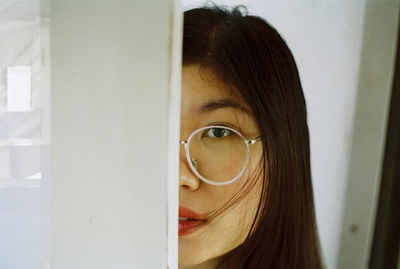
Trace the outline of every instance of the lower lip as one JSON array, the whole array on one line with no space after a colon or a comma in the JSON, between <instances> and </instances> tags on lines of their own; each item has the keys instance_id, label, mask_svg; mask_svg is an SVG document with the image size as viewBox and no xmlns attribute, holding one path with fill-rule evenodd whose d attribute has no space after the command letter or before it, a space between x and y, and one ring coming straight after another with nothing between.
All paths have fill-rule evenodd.
<instances>
[{"instance_id":1,"label":"lower lip","mask_svg":"<svg viewBox=\"0 0 400 269\"><path fill-rule=\"evenodd\" d=\"M188 220L184 221L179 221L179 236L184 236L192 233L196 231L202 227L205 223L205 221L203 220Z\"/></svg>"}]
</instances>

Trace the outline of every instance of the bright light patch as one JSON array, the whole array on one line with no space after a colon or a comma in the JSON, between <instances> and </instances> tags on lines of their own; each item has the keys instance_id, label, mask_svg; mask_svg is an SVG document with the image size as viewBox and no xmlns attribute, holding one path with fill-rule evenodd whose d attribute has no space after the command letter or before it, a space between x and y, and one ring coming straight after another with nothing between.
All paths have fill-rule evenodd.
<instances>
[{"instance_id":1,"label":"bright light patch","mask_svg":"<svg viewBox=\"0 0 400 269\"><path fill-rule=\"evenodd\" d=\"M31 106L31 66L13 66L7 68L7 109L29 109Z\"/></svg>"},{"instance_id":2,"label":"bright light patch","mask_svg":"<svg viewBox=\"0 0 400 269\"><path fill-rule=\"evenodd\" d=\"M34 174L26 178L27 179L41 179L42 177L42 176L41 172Z\"/></svg>"}]
</instances>

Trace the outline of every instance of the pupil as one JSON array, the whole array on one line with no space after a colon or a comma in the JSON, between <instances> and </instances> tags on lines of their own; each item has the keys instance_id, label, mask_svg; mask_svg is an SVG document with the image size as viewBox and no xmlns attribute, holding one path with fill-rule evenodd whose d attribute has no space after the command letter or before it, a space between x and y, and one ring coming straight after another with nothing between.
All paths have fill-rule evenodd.
<instances>
[{"instance_id":1,"label":"pupil","mask_svg":"<svg viewBox=\"0 0 400 269\"><path fill-rule=\"evenodd\" d=\"M213 131L213 135L216 137L223 137L224 135L226 130L225 130L221 128L214 128Z\"/></svg>"}]
</instances>

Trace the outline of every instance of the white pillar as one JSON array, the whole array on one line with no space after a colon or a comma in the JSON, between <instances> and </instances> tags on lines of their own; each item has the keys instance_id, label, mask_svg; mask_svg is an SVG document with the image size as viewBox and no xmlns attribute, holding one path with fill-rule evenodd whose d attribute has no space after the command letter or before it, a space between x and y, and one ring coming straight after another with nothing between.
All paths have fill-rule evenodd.
<instances>
[{"instance_id":1,"label":"white pillar","mask_svg":"<svg viewBox=\"0 0 400 269\"><path fill-rule=\"evenodd\" d=\"M130 1L125 0L105 1L98 0L84 1L52 0L50 9L51 77L51 236L51 249L50 268L97 268L167 268L167 258L176 259L174 254L167 255L167 220L168 176L177 175L177 162L168 170L168 145L170 149L170 158L178 160L179 108L170 107L171 103L179 106L179 82L180 66L172 57L180 57L176 40L179 36L177 4L174 0ZM176 140L176 149L172 148L171 138ZM171 208L177 208L177 198ZM176 130L169 130L169 126L175 126ZM175 86L170 92L170 84ZM177 191L172 187L171 193Z\"/></svg>"}]
</instances>

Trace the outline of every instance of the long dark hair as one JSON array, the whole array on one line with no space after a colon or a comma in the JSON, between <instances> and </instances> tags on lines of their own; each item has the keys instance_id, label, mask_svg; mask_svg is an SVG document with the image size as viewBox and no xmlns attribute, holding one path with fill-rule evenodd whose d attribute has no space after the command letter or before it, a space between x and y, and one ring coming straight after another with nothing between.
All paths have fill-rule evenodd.
<instances>
[{"instance_id":1,"label":"long dark hair","mask_svg":"<svg viewBox=\"0 0 400 269\"><path fill-rule=\"evenodd\" d=\"M292 54L284 41L275 29L260 17L248 15L244 6L238 6L230 9L213 5L185 11L184 16L183 65L198 64L213 71L220 79L238 91L251 108L258 125L262 139L263 149L262 169L264 178L262 192L256 217L245 241L224 256L218 268L240 268L253 269L258 268L285 269L318 269L323 267L321 262L319 241L316 227L310 167L310 153L306 106L297 68Z\"/></svg>"}]
</instances>

